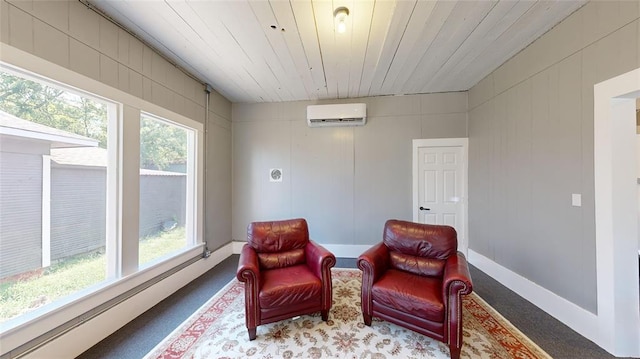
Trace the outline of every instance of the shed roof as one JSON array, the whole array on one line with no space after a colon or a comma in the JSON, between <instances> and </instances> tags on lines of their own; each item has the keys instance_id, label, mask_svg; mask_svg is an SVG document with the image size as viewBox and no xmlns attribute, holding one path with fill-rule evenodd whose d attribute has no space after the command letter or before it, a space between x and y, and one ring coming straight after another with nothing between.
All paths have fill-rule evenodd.
<instances>
[{"instance_id":1,"label":"shed roof","mask_svg":"<svg viewBox=\"0 0 640 359\"><path fill-rule=\"evenodd\" d=\"M92 166L97 167L107 167L107 150L99 147L79 147L77 148L67 148L51 149L51 160L58 164L63 165Z\"/></svg>"},{"instance_id":2,"label":"shed roof","mask_svg":"<svg viewBox=\"0 0 640 359\"><path fill-rule=\"evenodd\" d=\"M94 139L44 125L19 118L13 115L0 110L0 135L19 137L41 140L50 142L51 148L88 147L94 147L98 146L98 141Z\"/></svg>"},{"instance_id":3,"label":"shed roof","mask_svg":"<svg viewBox=\"0 0 640 359\"><path fill-rule=\"evenodd\" d=\"M59 165L83 166L100 167L107 167L107 150L99 147L80 147L76 148L67 148L51 149L51 160ZM184 173L144 169L140 169L140 175L155 176L184 176Z\"/></svg>"}]
</instances>

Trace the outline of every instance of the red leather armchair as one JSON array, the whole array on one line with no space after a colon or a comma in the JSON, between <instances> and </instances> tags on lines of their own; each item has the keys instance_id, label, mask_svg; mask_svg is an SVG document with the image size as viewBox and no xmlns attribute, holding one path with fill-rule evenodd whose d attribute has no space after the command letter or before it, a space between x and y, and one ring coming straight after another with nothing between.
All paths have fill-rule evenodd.
<instances>
[{"instance_id":1,"label":"red leather armchair","mask_svg":"<svg viewBox=\"0 0 640 359\"><path fill-rule=\"evenodd\" d=\"M253 222L248 227L248 239L241 252L237 273L238 280L245 283L245 310L246 324L250 340L255 340L257 326L305 314L320 312L324 321L328 320L328 316L332 303L332 292L331 269L336 263L335 255L309 239L307 222L303 219L266 222Z\"/></svg>"},{"instance_id":2,"label":"red leather armchair","mask_svg":"<svg viewBox=\"0 0 640 359\"><path fill-rule=\"evenodd\" d=\"M467 262L463 254L457 251L457 235L455 229L448 226L428 225L397 220L390 220L385 223L383 241L363 253L358 260L358 267L363 271L362 286L362 308L365 325L370 326L374 316L417 332L448 344L452 359L459 359L462 343L462 295L468 294L473 290Z\"/></svg>"}]
</instances>

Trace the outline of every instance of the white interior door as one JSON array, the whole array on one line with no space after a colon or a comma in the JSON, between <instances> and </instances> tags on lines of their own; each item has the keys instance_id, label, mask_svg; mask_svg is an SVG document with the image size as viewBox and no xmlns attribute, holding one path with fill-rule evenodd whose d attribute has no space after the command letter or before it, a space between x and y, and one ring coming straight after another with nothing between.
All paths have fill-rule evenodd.
<instances>
[{"instance_id":1,"label":"white interior door","mask_svg":"<svg viewBox=\"0 0 640 359\"><path fill-rule=\"evenodd\" d=\"M430 224L450 225L456 229L458 236L458 246L461 251L466 254L468 245L467 240L467 159L467 139L435 139L433 140L414 140L414 170L413 174L414 180L414 200L413 217L415 222Z\"/></svg>"}]
</instances>

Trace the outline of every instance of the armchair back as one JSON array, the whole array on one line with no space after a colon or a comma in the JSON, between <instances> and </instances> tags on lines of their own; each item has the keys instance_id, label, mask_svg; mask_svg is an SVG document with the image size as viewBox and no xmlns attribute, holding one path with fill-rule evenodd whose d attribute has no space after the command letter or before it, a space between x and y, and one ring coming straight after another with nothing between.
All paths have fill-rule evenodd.
<instances>
[{"instance_id":1,"label":"armchair back","mask_svg":"<svg viewBox=\"0 0 640 359\"><path fill-rule=\"evenodd\" d=\"M457 233L452 227L431 225L427 226L417 223L395 220L387 220L383 235L383 242L389 250L390 267L423 276L438 277L443 276L446 259L457 252Z\"/></svg>"},{"instance_id":2,"label":"armchair back","mask_svg":"<svg viewBox=\"0 0 640 359\"><path fill-rule=\"evenodd\" d=\"M257 253L259 264L261 269L271 269L287 267L305 263L305 248L309 240L308 226L305 219L301 218L281 221L261 222L253 222L248 226L247 235L247 242Z\"/></svg>"}]
</instances>

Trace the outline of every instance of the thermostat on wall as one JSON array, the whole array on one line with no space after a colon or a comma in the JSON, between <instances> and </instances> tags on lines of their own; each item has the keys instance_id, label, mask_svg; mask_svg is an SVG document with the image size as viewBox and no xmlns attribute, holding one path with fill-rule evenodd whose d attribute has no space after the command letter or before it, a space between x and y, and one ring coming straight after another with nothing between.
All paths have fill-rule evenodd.
<instances>
[{"instance_id":1,"label":"thermostat on wall","mask_svg":"<svg viewBox=\"0 0 640 359\"><path fill-rule=\"evenodd\" d=\"M270 182L282 182L282 169L280 168L274 168L270 169Z\"/></svg>"}]
</instances>

